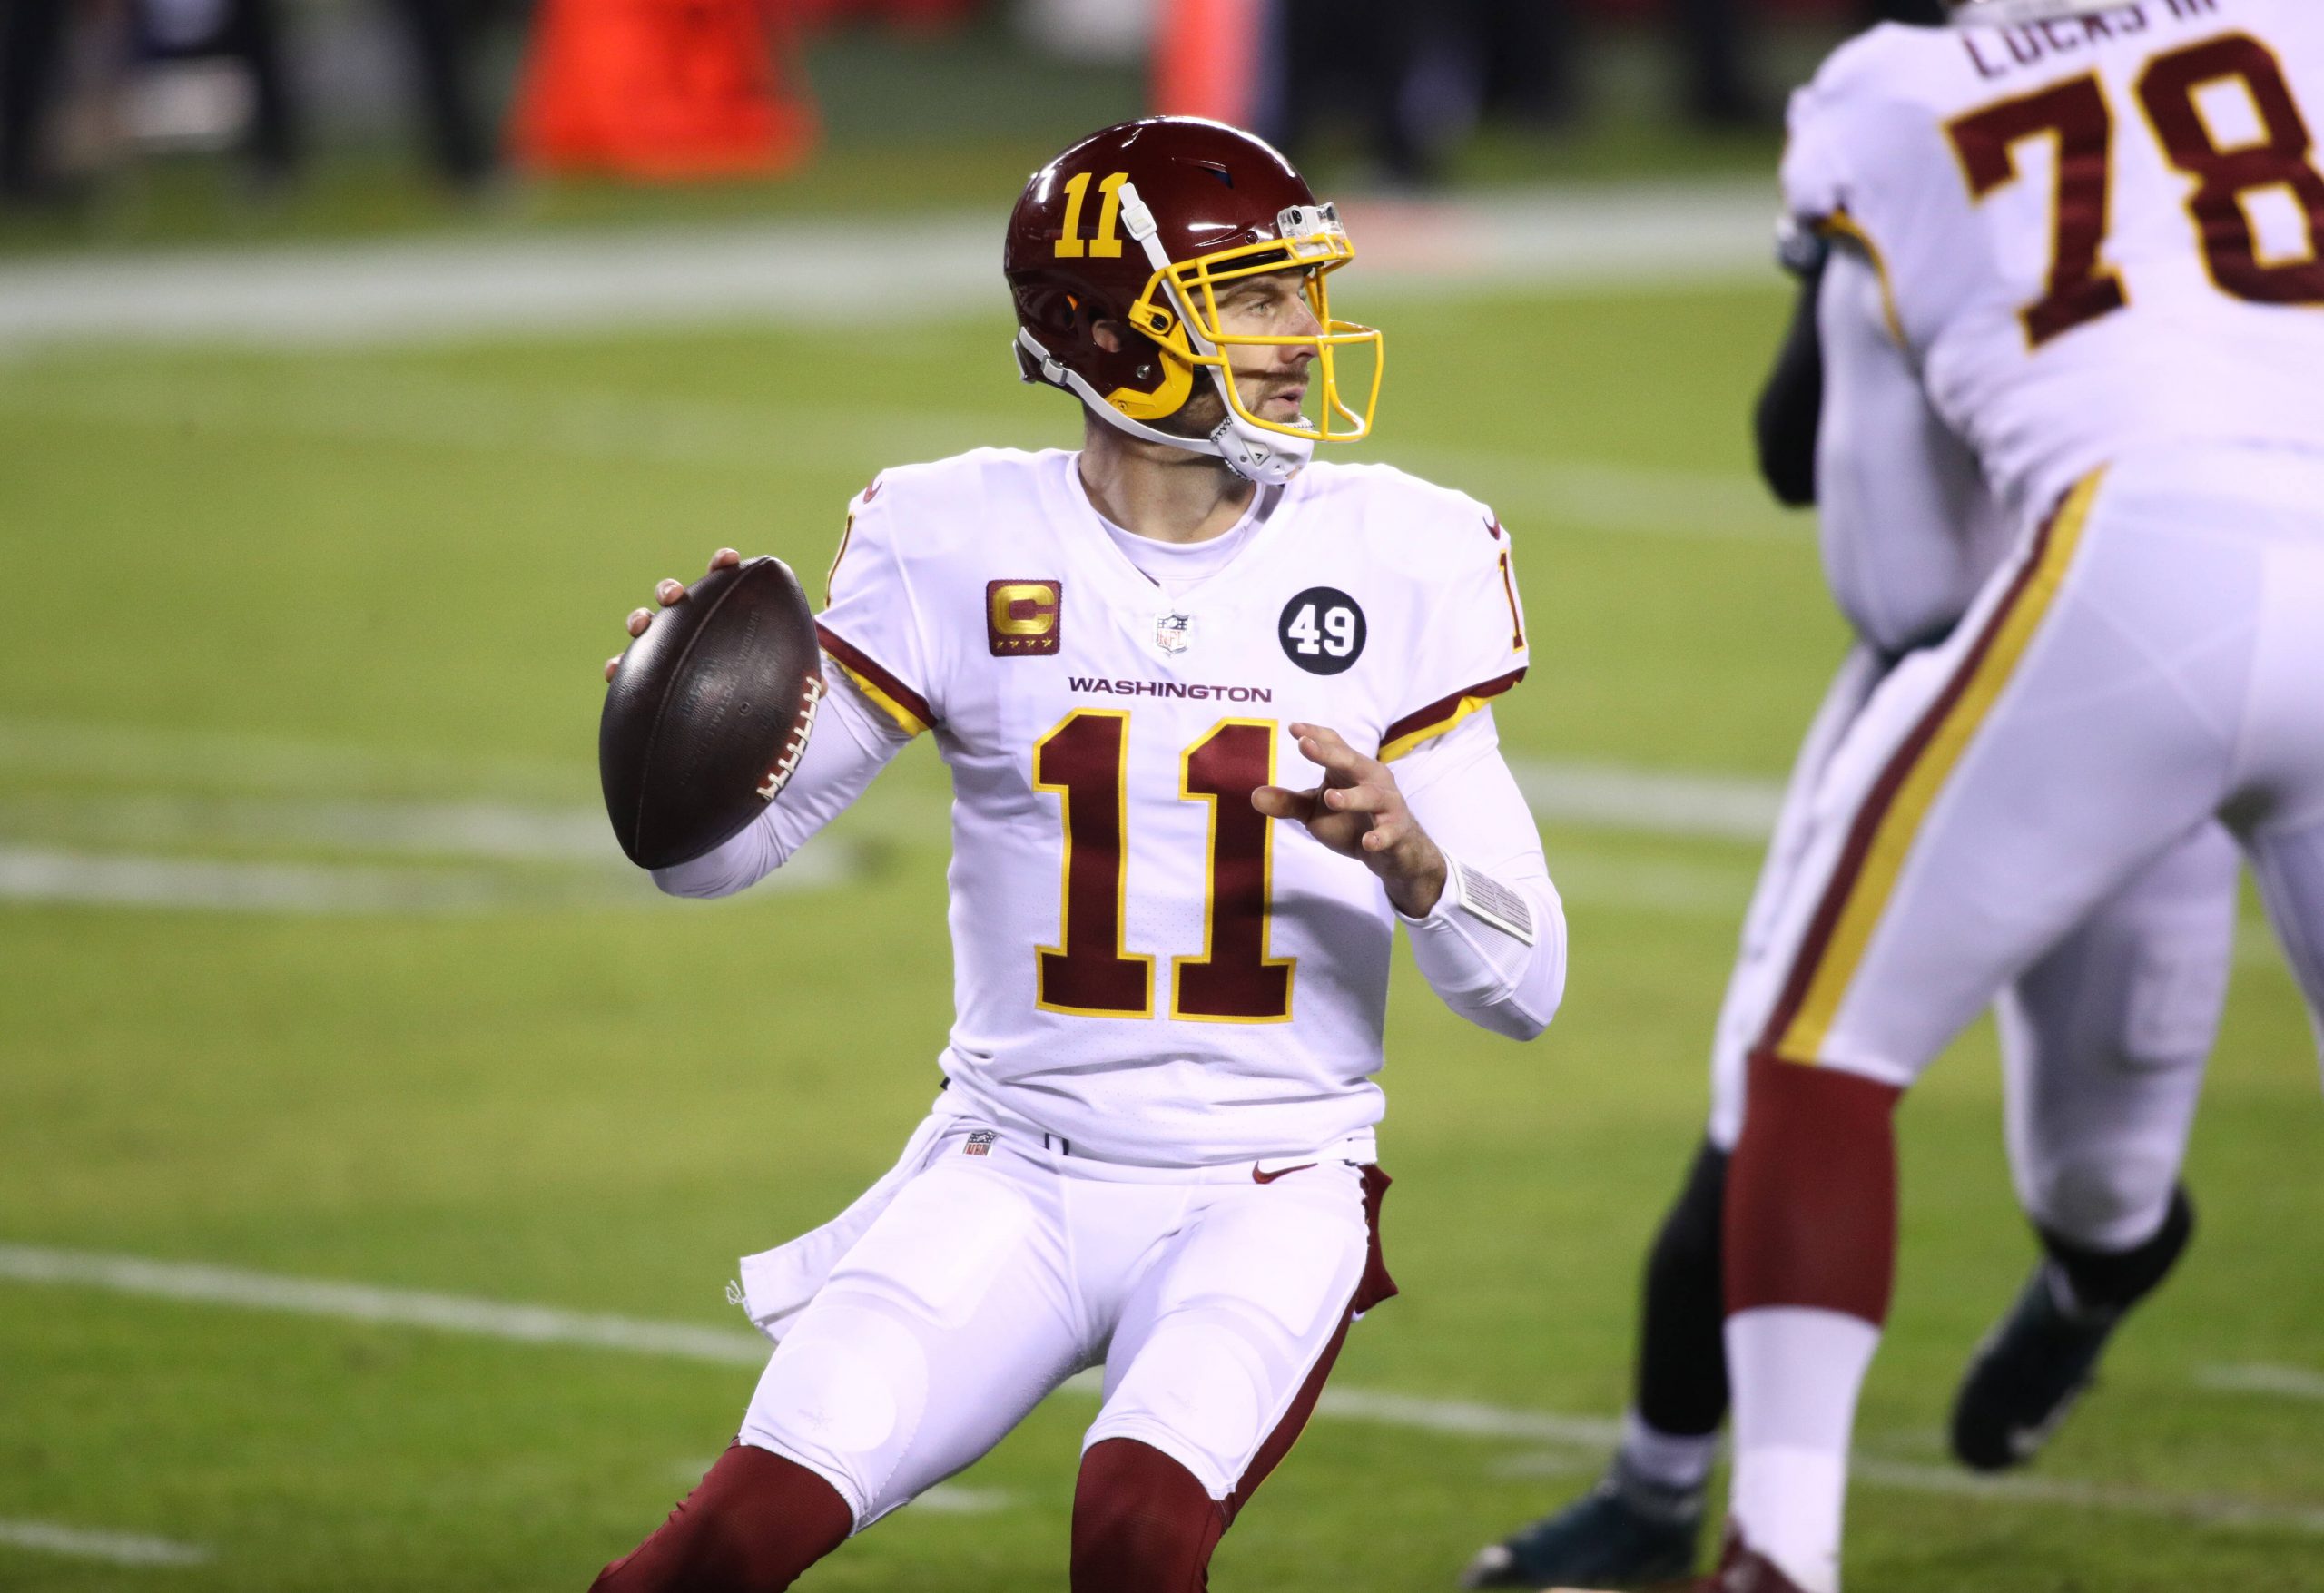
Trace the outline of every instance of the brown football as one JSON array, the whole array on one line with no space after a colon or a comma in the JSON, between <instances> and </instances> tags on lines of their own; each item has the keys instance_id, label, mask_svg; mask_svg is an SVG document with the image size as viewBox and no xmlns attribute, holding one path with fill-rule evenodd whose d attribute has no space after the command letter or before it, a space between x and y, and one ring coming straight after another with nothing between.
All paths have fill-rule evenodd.
<instances>
[{"instance_id":1,"label":"brown football","mask_svg":"<svg viewBox=\"0 0 2324 1593\"><path fill-rule=\"evenodd\" d=\"M684 602L658 613L647 632L630 645L609 683L600 721L600 778L613 829L625 854L643 868L664 868L705 854L746 827L781 792L807 742L824 688L815 624L808 601L793 572L778 558L763 556L711 573L691 586Z\"/></svg>"}]
</instances>

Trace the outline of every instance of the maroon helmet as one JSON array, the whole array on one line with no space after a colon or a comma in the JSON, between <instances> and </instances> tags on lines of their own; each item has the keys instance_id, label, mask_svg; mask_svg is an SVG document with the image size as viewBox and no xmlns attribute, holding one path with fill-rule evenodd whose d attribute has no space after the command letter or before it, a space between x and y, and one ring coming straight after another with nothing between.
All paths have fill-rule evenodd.
<instances>
[{"instance_id":1,"label":"maroon helmet","mask_svg":"<svg viewBox=\"0 0 2324 1593\"><path fill-rule=\"evenodd\" d=\"M1380 381L1381 333L1330 318L1324 277L1354 256L1334 205L1318 203L1296 169L1264 141L1224 123L1195 118L1156 117L1118 124L1080 140L1032 176L1010 216L1003 257L1019 324L1016 349L1022 377L1072 390L1102 419L1143 438L1218 456L1252 480L1283 481L1305 463L1316 440L1352 440L1368 434ZM1321 421L1271 422L1251 412L1236 388L1224 349L1233 344L1315 347ZM1215 288L1235 278L1295 269L1322 332L1298 337L1239 334L1222 329ZM1223 398L1226 418L1206 438L1181 436L1154 427L1188 402L1203 367ZM1371 379L1359 413L1341 397L1335 354L1352 344L1373 350ZM1123 329L1118 351L1103 349L1092 333L1100 320Z\"/></svg>"}]
</instances>

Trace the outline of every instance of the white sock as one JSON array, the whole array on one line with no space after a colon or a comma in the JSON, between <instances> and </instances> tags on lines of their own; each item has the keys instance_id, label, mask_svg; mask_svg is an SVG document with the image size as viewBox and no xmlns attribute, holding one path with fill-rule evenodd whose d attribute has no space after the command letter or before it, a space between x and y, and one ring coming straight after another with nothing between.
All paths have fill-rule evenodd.
<instances>
[{"instance_id":1,"label":"white sock","mask_svg":"<svg viewBox=\"0 0 2324 1593\"><path fill-rule=\"evenodd\" d=\"M1647 1424L1633 1407L1624 1412L1620 1458L1627 1471L1662 1489L1693 1493L1705 1488L1719 1441L1717 1432L1699 1436L1668 1434Z\"/></svg>"},{"instance_id":2,"label":"white sock","mask_svg":"<svg viewBox=\"0 0 2324 1593\"><path fill-rule=\"evenodd\" d=\"M1879 1339L1879 1329L1861 1318L1824 1309L1786 1307L1753 1309L1728 1318L1725 1337L1734 1404L1735 1466L1728 1510L1748 1545L1779 1567L1806 1593L1837 1593L1847 1459L1857 1393Z\"/></svg>"}]
</instances>

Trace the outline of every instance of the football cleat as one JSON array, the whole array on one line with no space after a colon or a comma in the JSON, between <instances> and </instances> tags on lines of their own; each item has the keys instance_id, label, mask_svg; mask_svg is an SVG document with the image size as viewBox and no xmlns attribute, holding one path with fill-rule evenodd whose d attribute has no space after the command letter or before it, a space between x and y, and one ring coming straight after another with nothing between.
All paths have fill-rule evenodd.
<instances>
[{"instance_id":1,"label":"football cleat","mask_svg":"<svg viewBox=\"0 0 2324 1593\"><path fill-rule=\"evenodd\" d=\"M1696 1584L1694 1593L1803 1593L1802 1589L1779 1567L1745 1543L1738 1529L1730 1522L1728 1528L1719 1568Z\"/></svg>"},{"instance_id":2,"label":"football cleat","mask_svg":"<svg viewBox=\"0 0 2324 1593\"><path fill-rule=\"evenodd\" d=\"M2071 1312L2061 1303L2052 1264L2042 1263L2011 1309L1977 1348L1956 1397L1951 1428L1951 1444L1961 1463L1978 1471L1998 1471L2024 1463L2040 1451L2093 1381L2096 1363L2122 1313L2118 1311Z\"/></svg>"},{"instance_id":3,"label":"football cleat","mask_svg":"<svg viewBox=\"0 0 2324 1593\"><path fill-rule=\"evenodd\" d=\"M1465 1588L1540 1588L1563 1585L1630 1589L1683 1586L1694 1571L1703 1516L1702 1491L1667 1489L1633 1475L1618 1460L1589 1493L1563 1509L1481 1550L1463 1571L1460 1585Z\"/></svg>"}]
</instances>

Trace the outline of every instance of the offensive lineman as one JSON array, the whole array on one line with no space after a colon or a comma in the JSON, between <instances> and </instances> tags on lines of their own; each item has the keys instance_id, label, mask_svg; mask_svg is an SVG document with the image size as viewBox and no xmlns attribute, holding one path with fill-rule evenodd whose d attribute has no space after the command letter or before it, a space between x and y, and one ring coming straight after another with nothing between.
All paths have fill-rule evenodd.
<instances>
[{"instance_id":1,"label":"offensive lineman","mask_svg":"<svg viewBox=\"0 0 2324 1593\"><path fill-rule=\"evenodd\" d=\"M1914 359L1891 332L1880 270L1856 241L1787 229L1782 255L1802 280L1797 315L1758 409L1761 471L1786 503L1817 506L1827 583L1857 636L1803 744L1754 901L1714 1042L1711 1122L1679 1195L1659 1229L1646 1270L1635 1394L1613 1465L1589 1494L1480 1553L1462 1578L1471 1588L1664 1584L1691 1572L1728 1384L1722 1345L1721 1217L1728 1164L1742 1126L1747 1056L1769 1014L1769 922L1797 868L1832 756L1885 676L1949 634L2009 549L2009 529L1965 445L1930 408ZM1951 1441L1963 1463L1989 1471L2024 1462L2054 1433L2123 1316L2169 1273L2192 1234L2192 1201L2176 1181L2229 983L2240 858L2223 825L2204 822L2012 980L1997 1001L2014 1183L2045 1253L2009 1313L1980 1349L1955 1401Z\"/></svg>"},{"instance_id":2,"label":"offensive lineman","mask_svg":"<svg viewBox=\"0 0 2324 1593\"><path fill-rule=\"evenodd\" d=\"M1092 134L1035 174L1011 216L1005 254L1023 376L1074 391L1087 410L1079 453L989 450L884 473L854 501L820 629L833 679L817 732L780 801L731 843L655 878L675 894L724 895L779 867L917 733L932 731L955 782L951 910L957 1010L937 1103L892 1171L831 1225L743 1264L745 1309L778 1342L733 1446L664 1527L598 1579L607 1592L781 1588L848 1536L976 1460L1067 1377L1101 1365L1105 1402L1086 1440L1073 1515L1070 1585L1080 1593L1192 1593L1221 1534L1298 1433L1351 1321L1394 1292L1378 1252L1374 1131L1390 943L1401 920L1425 978L1452 1008L1497 1033L1532 1038L1562 994L1565 927L1531 820L1498 752L1489 702L1525 674L1527 649L1504 531L1480 504L1383 467L1308 464L1314 442L1369 430L1380 334L1330 317L1324 278L1354 253L1336 216L1266 144L1219 123L1154 118ZM1367 390L1340 386L1350 351L1374 360Z\"/></svg>"},{"instance_id":3,"label":"offensive lineman","mask_svg":"<svg viewBox=\"0 0 2324 1593\"><path fill-rule=\"evenodd\" d=\"M2324 1011L2324 184L2309 130L2324 102L2324 24L2308 0L1958 0L1956 34L1881 27L1841 50L1796 101L1783 185L1795 219L1854 240L1882 270L1890 323L1939 416L1968 443L2022 537L1949 638L1885 679L1835 751L1792 877L1770 911L1743 1127L1728 1173L1723 1229L1727 1362L1734 1387L1736 1460L1721 1593L1832 1593L1838 1586L1842 1507L1853 1406L1889 1299L1895 1242L1895 1101L1980 1007L2211 819L2242 846L2311 1008Z\"/></svg>"}]
</instances>

